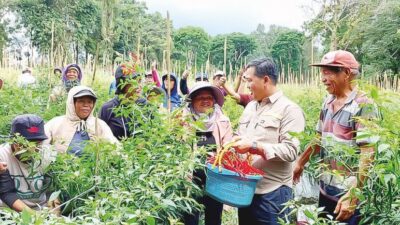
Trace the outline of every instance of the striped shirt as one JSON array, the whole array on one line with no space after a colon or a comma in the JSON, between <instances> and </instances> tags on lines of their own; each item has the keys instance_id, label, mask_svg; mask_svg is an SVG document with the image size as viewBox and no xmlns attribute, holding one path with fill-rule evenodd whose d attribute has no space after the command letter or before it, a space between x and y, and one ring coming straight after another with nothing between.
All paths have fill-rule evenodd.
<instances>
[{"instance_id":1,"label":"striped shirt","mask_svg":"<svg viewBox=\"0 0 400 225\"><path fill-rule=\"evenodd\" d=\"M378 137L369 135L368 130L361 122L363 120L370 120L374 118L378 118L378 111L375 105L367 96L356 89L354 89L346 100L344 106L334 113L333 104L336 96L331 95L327 97L323 104L316 130L321 134L321 148L322 146L321 156L328 167L321 168L330 168L324 170L320 179L329 185L335 186L342 189L348 189L356 180L355 172L357 172L358 160L358 155L353 153L359 151L359 145L372 144L377 143Z\"/></svg>"}]
</instances>

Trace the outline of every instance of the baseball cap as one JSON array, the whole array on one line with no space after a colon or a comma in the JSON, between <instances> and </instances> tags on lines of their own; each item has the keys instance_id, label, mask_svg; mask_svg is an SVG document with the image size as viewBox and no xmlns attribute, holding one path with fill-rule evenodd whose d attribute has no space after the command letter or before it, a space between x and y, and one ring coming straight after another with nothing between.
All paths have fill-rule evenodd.
<instances>
[{"instance_id":1,"label":"baseball cap","mask_svg":"<svg viewBox=\"0 0 400 225\"><path fill-rule=\"evenodd\" d=\"M197 73L195 77L195 80L198 81L202 80L202 79L206 81L208 81L208 74L206 73Z\"/></svg>"},{"instance_id":2,"label":"baseball cap","mask_svg":"<svg viewBox=\"0 0 400 225\"><path fill-rule=\"evenodd\" d=\"M224 76L225 74L223 71L219 70L214 73L213 77L220 76Z\"/></svg>"},{"instance_id":3,"label":"baseball cap","mask_svg":"<svg viewBox=\"0 0 400 225\"><path fill-rule=\"evenodd\" d=\"M357 69L359 68L359 64L352 53L342 50L339 50L335 51L331 51L324 55L320 63L312 64L309 66L315 66L320 67L325 66L340 67L352 69Z\"/></svg>"},{"instance_id":4,"label":"baseball cap","mask_svg":"<svg viewBox=\"0 0 400 225\"><path fill-rule=\"evenodd\" d=\"M11 129L11 135L17 134L18 133L22 136L29 141L40 140L44 140L48 138L45 133L44 128L44 122L42 118L36 115L32 114L24 114L15 117L12 122Z\"/></svg>"},{"instance_id":5,"label":"baseball cap","mask_svg":"<svg viewBox=\"0 0 400 225\"><path fill-rule=\"evenodd\" d=\"M31 73L32 72L31 68L27 67L23 69L22 73Z\"/></svg>"},{"instance_id":6,"label":"baseball cap","mask_svg":"<svg viewBox=\"0 0 400 225\"><path fill-rule=\"evenodd\" d=\"M85 90L82 90L76 93L73 97L73 98L77 98L85 96L89 96L95 98L93 99L97 99L97 96L92 91L88 89L83 89Z\"/></svg>"},{"instance_id":7,"label":"baseball cap","mask_svg":"<svg viewBox=\"0 0 400 225\"><path fill-rule=\"evenodd\" d=\"M152 76L152 71L150 70L145 72L145 77L150 76Z\"/></svg>"}]
</instances>

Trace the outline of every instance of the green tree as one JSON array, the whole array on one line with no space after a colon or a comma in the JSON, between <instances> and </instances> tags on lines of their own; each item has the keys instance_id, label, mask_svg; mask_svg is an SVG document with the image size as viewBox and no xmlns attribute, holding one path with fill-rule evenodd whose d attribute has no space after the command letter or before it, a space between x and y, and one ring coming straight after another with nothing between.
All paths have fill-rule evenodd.
<instances>
[{"instance_id":1,"label":"green tree","mask_svg":"<svg viewBox=\"0 0 400 225\"><path fill-rule=\"evenodd\" d=\"M218 35L212 39L210 52L211 52L210 56L212 64L222 69L224 62L224 49L225 37L227 40L227 69L231 74L235 71L239 70L241 66L242 67L246 57L252 53L256 48L256 42L252 36L239 33L233 33L225 35ZM228 70L230 63L234 71Z\"/></svg>"},{"instance_id":2,"label":"green tree","mask_svg":"<svg viewBox=\"0 0 400 225\"><path fill-rule=\"evenodd\" d=\"M3 50L5 47L8 41L8 37L6 28L7 26L7 21L3 19L1 19L0 22L0 63L2 62L3 54ZM3 2L0 2L0 18L4 18L5 15L8 10L8 4L9 3L1 1Z\"/></svg>"},{"instance_id":3,"label":"green tree","mask_svg":"<svg viewBox=\"0 0 400 225\"><path fill-rule=\"evenodd\" d=\"M391 74L398 75L400 71L400 2L395 0L383 1L379 3L377 7L380 10L374 10L370 16L359 26L352 37L355 43L360 42L361 46L360 51L363 54L359 57L365 65L366 72L370 74L373 72L378 72L381 74L386 71L390 72Z\"/></svg>"},{"instance_id":4,"label":"green tree","mask_svg":"<svg viewBox=\"0 0 400 225\"><path fill-rule=\"evenodd\" d=\"M279 35L274 43L273 42L271 53L273 58L278 62L282 70L283 70L287 73L291 71L300 71L302 66L303 52L303 46L305 39L304 33L297 31L289 31Z\"/></svg>"},{"instance_id":5,"label":"green tree","mask_svg":"<svg viewBox=\"0 0 400 225\"><path fill-rule=\"evenodd\" d=\"M251 33L251 35L254 39L256 41L256 45L257 47L250 57L254 57L252 58L263 56L272 56L272 45L273 45L280 34L287 32L291 30L290 28L274 25L269 26L268 31L265 30L265 25L261 24L259 24L256 30Z\"/></svg>"},{"instance_id":6,"label":"green tree","mask_svg":"<svg viewBox=\"0 0 400 225\"><path fill-rule=\"evenodd\" d=\"M184 27L177 30L173 35L173 39L175 51L174 50L173 56L174 58L182 61L186 60L188 64L194 63L196 59L197 65L201 65L205 63L208 57L209 50L210 44L210 37L202 28L189 26L188 27Z\"/></svg>"},{"instance_id":7,"label":"green tree","mask_svg":"<svg viewBox=\"0 0 400 225\"><path fill-rule=\"evenodd\" d=\"M360 21L360 15L359 15L364 8L365 4L362 3L366 1L352 0L324 0L320 1L315 1L322 5L317 15L311 21L306 24L306 29L311 32L312 36L321 35L324 39L324 44L325 48L331 50L335 50L339 48L343 49L348 43L348 34L352 32L354 25Z\"/></svg>"},{"instance_id":8,"label":"green tree","mask_svg":"<svg viewBox=\"0 0 400 225\"><path fill-rule=\"evenodd\" d=\"M28 32L27 36L31 39L33 45L38 48L41 53L45 54L50 52L52 32L52 25L54 22L54 51L57 51L62 63L69 61L78 61L79 52L79 46L84 45L89 38L91 38L98 24L96 24L99 12L97 3L93 0L79 0L75 1L71 0L64 1L58 0L49 0L45 1L33 0L20 0L15 3L13 8L20 18L20 23L26 28ZM69 52L71 44L74 44L75 48ZM72 51L76 58L72 58Z\"/></svg>"},{"instance_id":9,"label":"green tree","mask_svg":"<svg viewBox=\"0 0 400 225\"><path fill-rule=\"evenodd\" d=\"M118 52L126 56L128 52L132 51L136 52L138 49L138 44L140 44L140 52L144 54L144 60L147 62L154 60L161 61L163 52L165 48L166 25L166 21L159 12L151 14L146 13L146 7L144 2L127 1L125 0L120 3L116 16L116 22L115 26L116 34L116 39L113 47L114 51ZM139 39L141 43L138 43Z\"/></svg>"}]
</instances>

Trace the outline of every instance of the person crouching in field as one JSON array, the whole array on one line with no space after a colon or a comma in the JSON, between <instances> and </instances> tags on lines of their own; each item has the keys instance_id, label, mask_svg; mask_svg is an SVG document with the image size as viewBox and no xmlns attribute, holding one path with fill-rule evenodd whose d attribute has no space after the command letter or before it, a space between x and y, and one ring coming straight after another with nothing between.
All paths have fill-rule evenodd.
<instances>
[{"instance_id":1,"label":"person crouching in field","mask_svg":"<svg viewBox=\"0 0 400 225\"><path fill-rule=\"evenodd\" d=\"M359 64L351 52L341 50L328 52L322 59L321 63L311 65L320 68L321 76L321 80L329 94L322 106L318 123L316 129L318 136L317 142L310 144L298 159L295 165L293 175L294 183L298 182L303 171L305 165L313 155L319 154L323 161L323 170L320 179L320 184L319 207L324 207L324 212L319 216L327 218L329 214L336 220L352 225L358 224L360 220L360 214L357 208L358 199L355 195L355 189L362 189L369 168L374 154L374 149L373 145L377 142L378 137L368 135L368 131L360 121L377 119L379 115L377 108L367 96L356 87L354 81L359 73ZM348 155L349 149L356 149L357 154L356 157ZM353 162L347 162L351 157Z\"/></svg>"},{"instance_id":2,"label":"person crouching in field","mask_svg":"<svg viewBox=\"0 0 400 225\"><path fill-rule=\"evenodd\" d=\"M61 75L62 83L62 84L53 88L52 92L50 95L49 100L53 102L54 102L58 99L59 99L68 94L68 93L73 87L78 86L82 83L81 82L83 75L82 71L79 65L75 64L68 64L63 70ZM56 73L56 69L60 70L57 67L54 71L54 73Z\"/></svg>"},{"instance_id":3,"label":"person crouching in field","mask_svg":"<svg viewBox=\"0 0 400 225\"><path fill-rule=\"evenodd\" d=\"M44 129L44 121L38 116L30 114L26 114L15 117L12 123L11 133L12 137L11 143L5 143L0 146L0 199L1 197L0 207L9 207L16 211L29 210L33 209L38 210L42 207L46 206L47 202L46 193L51 181L50 177L45 176L45 169L55 158L56 152L52 151L49 146L43 145L43 141L47 139Z\"/></svg>"},{"instance_id":4,"label":"person crouching in field","mask_svg":"<svg viewBox=\"0 0 400 225\"><path fill-rule=\"evenodd\" d=\"M146 99L142 98L141 95L142 88L141 87L141 79L140 75L134 72L129 70L127 65L123 64L118 66L115 72L115 77L117 88L115 93L116 95L113 99L103 104L100 111L99 118L105 121L109 126L114 136L120 140L124 138L132 137L135 128L140 125L131 120L139 115L119 116L117 112L118 110L129 106L129 104L136 104L140 106L143 106L147 104Z\"/></svg>"},{"instance_id":5,"label":"person crouching in field","mask_svg":"<svg viewBox=\"0 0 400 225\"><path fill-rule=\"evenodd\" d=\"M209 151L210 154L216 154L217 146L221 148L225 143L229 142L232 137L233 133L229 118L224 115L221 108L224 102L224 97L219 88L207 82L200 82L195 84L188 95L189 105L185 108L184 115L188 116L190 121L202 121L204 125L203 129L199 128L196 132L197 140L198 138L197 146L210 148ZM205 206L205 225L220 225L223 207L223 204L206 195L205 195L198 198L197 200ZM201 189L205 188L206 176L204 168L193 171L193 182L198 185ZM199 224L199 212L196 211L191 214L186 214L184 218L185 225L195 225Z\"/></svg>"},{"instance_id":6,"label":"person crouching in field","mask_svg":"<svg viewBox=\"0 0 400 225\"><path fill-rule=\"evenodd\" d=\"M45 124L45 131L48 138L45 142L54 146L57 151L61 153L66 153L74 154L78 156L82 155L85 146L89 140L98 139L103 139L111 143L118 143L118 140L113 135L108 125L102 120L93 116L93 111L97 98L93 90L90 88L83 86L76 86L69 91L66 103L66 115L53 118Z\"/></svg>"}]
</instances>

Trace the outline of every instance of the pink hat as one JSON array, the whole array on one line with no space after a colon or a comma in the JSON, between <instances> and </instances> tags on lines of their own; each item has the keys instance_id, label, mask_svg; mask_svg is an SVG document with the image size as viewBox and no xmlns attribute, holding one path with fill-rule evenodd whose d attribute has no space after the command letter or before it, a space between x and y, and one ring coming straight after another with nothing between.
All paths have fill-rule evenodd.
<instances>
[{"instance_id":1,"label":"pink hat","mask_svg":"<svg viewBox=\"0 0 400 225\"><path fill-rule=\"evenodd\" d=\"M342 50L339 50L335 51L331 51L324 55L320 63L312 64L309 66L315 66L320 67L324 66L341 67L353 69L357 69L359 68L359 64L352 53Z\"/></svg>"}]
</instances>

